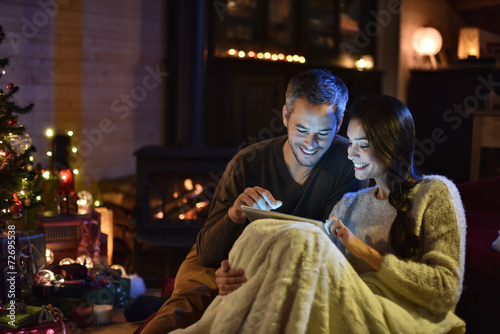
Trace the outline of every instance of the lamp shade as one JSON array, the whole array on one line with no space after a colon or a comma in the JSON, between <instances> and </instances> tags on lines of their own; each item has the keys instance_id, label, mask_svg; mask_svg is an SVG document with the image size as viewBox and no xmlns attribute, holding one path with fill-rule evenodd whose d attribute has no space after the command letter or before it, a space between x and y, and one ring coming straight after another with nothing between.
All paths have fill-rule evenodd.
<instances>
[{"instance_id":1,"label":"lamp shade","mask_svg":"<svg viewBox=\"0 0 500 334\"><path fill-rule=\"evenodd\" d=\"M418 29L414 32L412 41L414 50L420 55L429 56L434 56L441 50L442 44L442 37L440 33L437 29L430 27L424 27Z\"/></svg>"},{"instance_id":2,"label":"lamp shade","mask_svg":"<svg viewBox=\"0 0 500 334\"><path fill-rule=\"evenodd\" d=\"M480 32L479 28L467 27L463 28L460 28L458 48L458 55L457 55L459 59L466 59L472 57L479 58L480 54Z\"/></svg>"}]
</instances>

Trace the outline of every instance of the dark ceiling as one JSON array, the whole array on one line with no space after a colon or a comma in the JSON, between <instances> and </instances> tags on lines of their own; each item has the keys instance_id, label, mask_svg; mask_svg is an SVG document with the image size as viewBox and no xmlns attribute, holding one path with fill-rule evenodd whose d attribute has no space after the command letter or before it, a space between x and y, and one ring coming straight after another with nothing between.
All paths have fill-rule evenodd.
<instances>
[{"instance_id":1,"label":"dark ceiling","mask_svg":"<svg viewBox=\"0 0 500 334\"><path fill-rule=\"evenodd\" d=\"M468 25L477 27L491 32L500 35L500 0L446 0L450 5Z\"/></svg>"}]
</instances>

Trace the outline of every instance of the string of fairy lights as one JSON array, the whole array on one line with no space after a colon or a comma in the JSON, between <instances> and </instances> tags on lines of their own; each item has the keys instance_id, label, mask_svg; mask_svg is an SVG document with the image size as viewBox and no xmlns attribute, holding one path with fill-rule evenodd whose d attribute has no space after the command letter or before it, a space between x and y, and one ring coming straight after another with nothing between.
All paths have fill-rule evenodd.
<instances>
[{"instance_id":1,"label":"string of fairy lights","mask_svg":"<svg viewBox=\"0 0 500 334\"><path fill-rule=\"evenodd\" d=\"M55 134L53 129L49 128L45 132L46 137L52 140ZM79 151L78 150L76 146L72 146L71 148L71 152L75 154ZM70 137L74 136L74 132L70 130L65 133ZM78 175L79 174L79 170L75 167L72 171L74 175ZM53 153L50 149L46 153L47 157L52 157ZM47 178L50 176L49 171L46 171L43 176Z\"/></svg>"},{"instance_id":2,"label":"string of fairy lights","mask_svg":"<svg viewBox=\"0 0 500 334\"><path fill-rule=\"evenodd\" d=\"M280 61L292 62L305 63L307 59L303 56L297 55L286 55L282 53L272 53L267 51L263 52L247 51L241 50L237 50L232 48L232 49L227 50L227 55L231 57L257 59L261 60Z\"/></svg>"}]
</instances>

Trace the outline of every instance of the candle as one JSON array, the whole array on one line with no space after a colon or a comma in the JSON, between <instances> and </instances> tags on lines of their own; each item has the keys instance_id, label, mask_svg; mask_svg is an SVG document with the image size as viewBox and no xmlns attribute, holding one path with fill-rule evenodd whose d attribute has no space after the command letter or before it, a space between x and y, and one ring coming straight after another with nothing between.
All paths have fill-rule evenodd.
<instances>
[{"instance_id":1,"label":"candle","mask_svg":"<svg viewBox=\"0 0 500 334\"><path fill-rule=\"evenodd\" d=\"M104 324L112 322L113 310L113 305L94 305L94 307L95 321L99 324Z\"/></svg>"}]
</instances>

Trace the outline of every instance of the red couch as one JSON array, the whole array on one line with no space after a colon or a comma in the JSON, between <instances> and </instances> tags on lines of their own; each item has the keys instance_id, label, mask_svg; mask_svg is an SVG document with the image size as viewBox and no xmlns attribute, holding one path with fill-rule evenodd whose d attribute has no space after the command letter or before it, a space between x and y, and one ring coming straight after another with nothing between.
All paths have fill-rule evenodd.
<instances>
[{"instance_id":1,"label":"red couch","mask_svg":"<svg viewBox=\"0 0 500 334\"><path fill-rule=\"evenodd\" d=\"M500 253L492 249L492 244L499 235L500 225L500 176L456 185L460 192L465 209L467 224L466 253L464 287L462 295L456 310L457 315L467 322L467 334L482 333L500 333ZM173 286L173 277L166 277L163 282L162 295L167 295L171 293ZM153 315L134 333L139 334L145 325L152 319Z\"/></svg>"},{"instance_id":2,"label":"red couch","mask_svg":"<svg viewBox=\"0 0 500 334\"><path fill-rule=\"evenodd\" d=\"M456 185L461 195L465 210L467 222L466 255L465 266L464 289L455 313L467 322L467 333L500 333L500 253L492 248L492 243L499 237L500 223L500 177L493 177L476 181Z\"/></svg>"}]
</instances>

